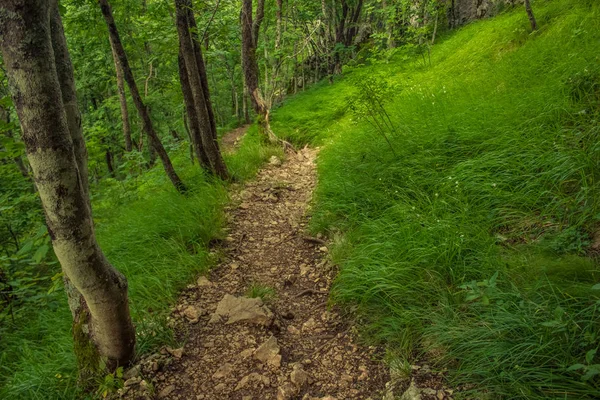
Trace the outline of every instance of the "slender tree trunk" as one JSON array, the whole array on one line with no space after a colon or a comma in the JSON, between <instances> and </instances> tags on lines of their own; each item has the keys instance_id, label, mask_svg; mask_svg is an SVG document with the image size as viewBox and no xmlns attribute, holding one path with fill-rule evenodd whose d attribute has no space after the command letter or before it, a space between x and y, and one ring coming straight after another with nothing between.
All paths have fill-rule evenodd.
<instances>
[{"instance_id":1,"label":"slender tree trunk","mask_svg":"<svg viewBox=\"0 0 600 400\"><path fill-rule=\"evenodd\" d=\"M107 147L105 154L105 159L107 164L107 168L110 175L114 178L115 176L115 172L113 160L113 156L111 151Z\"/></svg>"},{"instance_id":2,"label":"slender tree trunk","mask_svg":"<svg viewBox=\"0 0 600 400\"><path fill-rule=\"evenodd\" d=\"M74 343L82 377L101 372L103 368L112 370L131 361L134 354L135 334L128 309L127 283L125 277L111 266L98 245L95 237L87 186L87 172L85 146L79 121L74 118L78 115L71 66L64 36L55 3L42 0L4 0L0 6L0 32L0 46L12 89L12 95L21 124L23 140L45 213L48 230L57 257L64 273L69 301L74 320L73 329Z\"/></svg>"},{"instance_id":3,"label":"slender tree trunk","mask_svg":"<svg viewBox=\"0 0 600 400\"><path fill-rule=\"evenodd\" d=\"M536 31L538 29L537 22L532 9L530 2L530 0L524 0L524 3L525 7L530 23L532 31Z\"/></svg>"},{"instance_id":4,"label":"slender tree trunk","mask_svg":"<svg viewBox=\"0 0 600 400\"><path fill-rule=\"evenodd\" d=\"M195 41L190 32L189 16L191 12L191 2L184 0L175 0L177 20L177 27L179 38L181 59L187 73L188 83L191 92L202 145L210 163L213 172L222 179L228 179L228 172L220 152L216 135L216 124L211 119L211 115L207 109L212 109L212 105L206 101L211 98L205 94L204 88L208 89L208 82L202 83L202 77L207 75L205 69L199 50L195 52L193 42ZM201 73L198 66L201 62L204 70L204 74Z\"/></svg>"},{"instance_id":5,"label":"slender tree trunk","mask_svg":"<svg viewBox=\"0 0 600 400\"><path fill-rule=\"evenodd\" d=\"M202 89L206 104L208 105L207 110L213 137L217 141L217 135L216 120L210 96L210 92L208 84L208 79L206 70L206 66L204 61L200 43L201 38L198 37L198 30L191 2L188 2L189 6L187 9L187 15L186 15L189 28L189 33L191 37L197 69L200 75L200 81L202 85ZM206 47L208 48L208 42Z\"/></svg>"},{"instance_id":6,"label":"slender tree trunk","mask_svg":"<svg viewBox=\"0 0 600 400\"><path fill-rule=\"evenodd\" d=\"M110 37L110 41L112 52L115 68L117 84L117 87L120 105L125 149L128 153L132 151L131 128L129 120L129 115L125 89L125 84L123 76L123 72L118 59L112 37Z\"/></svg>"},{"instance_id":7,"label":"slender tree trunk","mask_svg":"<svg viewBox=\"0 0 600 400\"><path fill-rule=\"evenodd\" d=\"M181 50L178 59L179 73L187 119L187 124L189 132L190 141L197 159L199 160L200 166L209 171L211 170L211 165L202 143L201 134L194 102L194 100L189 82L187 71Z\"/></svg>"},{"instance_id":8,"label":"slender tree trunk","mask_svg":"<svg viewBox=\"0 0 600 400\"><path fill-rule=\"evenodd\" d=\"M247 90L252 102L253 107L259 118L259 127L262 133L272 141L278 140L274 136L270 128L269 119L269 110L261 92L259 86L259 72L256 53L256 46L258 42L260 27L264 14L264 0L258 0L256 15L256 20L253 21L253 11L252 0L242 0L241 22L242 30L242 63Z\"/></svg>"},{"instance_id":9,"label":"slender tree trunk","mask_svg":"<svg viewBox=\"0 0 600 400\"><path fill-rule=\"evenodd\" d=\"M436 37L438 27L439 11L436 10L436 14L435 18L434 27L432 35L431 45L434 45Z\"/></svg>"},{"instance_id":10,"label":"slender tree trunk","mask_svg":"<svg viewBox=\"0 0 600 400\"><path fill-rule=\"evenodd\" d=\"M165 149L152 124L147 108L142 100L135 80L129 65L125 51L120 40L118 31L113 17L111 8L107 0L99 0L101 10L108 27L109 34L113 39L115 46L115 51L117 55L124 74L125 80L129 87L132 98L142 122L142 127L149 138L152 146L160 158L166 173L177 190L181 193L186 192L186 187L177 174Z\"/></svg>"}]
</instances>

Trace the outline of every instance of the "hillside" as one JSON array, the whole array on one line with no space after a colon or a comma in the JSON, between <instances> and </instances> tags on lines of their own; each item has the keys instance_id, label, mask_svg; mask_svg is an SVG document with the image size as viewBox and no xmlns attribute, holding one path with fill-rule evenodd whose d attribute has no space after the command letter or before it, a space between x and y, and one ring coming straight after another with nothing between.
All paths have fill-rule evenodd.
<instances>
[{"instance_id":1,"label":"hillside","mask_svg":"<svg viewBox=\"0 0 600 400\"><path fill-rule=\"evenodd\" d=\"M563 0L535 3L540 31L531 33L523 10L508 11L495 18L473 23L443 38L431 48L430 56L409 48L399 49L393 54L365 55L344 69L343 77L331 85L325 81L290 99L273 113L273 130L293 143L323 146L318 161L319 178L312 219L312 229L334 238L333 260L341 267L333 295L336 302L352 308L362 323L365 339L387 345L391 365L407 374L411 364L424 360L445 371L449 380L475 398L540 399L590 399L600 397L598 373L600 274L597 256L599 248L600 82L600 7L596 2Z\"/></svg>"}]
</instances>

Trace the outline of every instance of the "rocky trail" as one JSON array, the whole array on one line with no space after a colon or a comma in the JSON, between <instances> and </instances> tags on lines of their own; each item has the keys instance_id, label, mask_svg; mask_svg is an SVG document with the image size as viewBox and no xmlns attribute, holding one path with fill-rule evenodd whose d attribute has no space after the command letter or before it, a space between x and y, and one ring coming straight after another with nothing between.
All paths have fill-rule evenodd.
<instances>
[{"instance_id":1,"label":"rocky trail","mask_svg":"<svg viewBox=\"0 0 600 400\"><path fill-rule=\"evenodd\" d=\"M289 154L284 162L274 157L253 181L232 190L232 204L228 210L229 226L226 239L219 250L224 253L221 263L207 276L200 277L195 285L190 285L182 294L173 314L173 320L184 346L178 349L168 348L143 360L126 374L121 396L130 399L191 399L288 400L392 399L389 370L381 360L383 355L380 349L359 344L355 330L339 310L328 305L329 289L336 272L327 259L327 243L320 238L309 237L307 231L309 205L316 182L315 160L318 150L306 148L295 154ZM418 392L408 399L447 398L433 390L432 396L423 396ZM400 393L406 391L407 382Z\"/></svg>"}]
</instances>

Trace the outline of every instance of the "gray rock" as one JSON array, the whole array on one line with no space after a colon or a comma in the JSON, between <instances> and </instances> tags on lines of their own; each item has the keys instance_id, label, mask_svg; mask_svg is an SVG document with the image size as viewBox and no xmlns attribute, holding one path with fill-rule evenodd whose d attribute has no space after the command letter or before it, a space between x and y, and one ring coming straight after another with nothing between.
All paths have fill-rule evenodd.
<instances>
[{"instance_id":1,"label":"gray rock","mask_svg":"<svg viewBox=\"0 0 600 400\"><path fill-rule=\"evenodd\" d=\"M275 337L271 336L268 340L259 347L254 353L254 357L260 361L274 367L279 368L281 364L280 348Z\"/></svg>"},{"instance_id":2,"label":"gray rock","mask_svg":"<svg viewBox=\"0 0 600 400\"><path fill-rule=\"evenodd\" d=\"M265 306L260 298L253 298L237 297L227 294L219 303L216 310L211 319L210 323L218 322L218 317L228 317L227 324L232 324L238 322L247 322L259 325L268 326L272 323L273 313Z\"/></svg>"},{"instance_id":3,"label":"gray rock","mask_svg":"<svg viewBox=\"0 0 600 400\"><path fill-rule=\"evenodd\" d=\"M174 385L169 385L160 391L158 395L158 398L166 398L176 389Z\"/></svg>"}]
</instances>

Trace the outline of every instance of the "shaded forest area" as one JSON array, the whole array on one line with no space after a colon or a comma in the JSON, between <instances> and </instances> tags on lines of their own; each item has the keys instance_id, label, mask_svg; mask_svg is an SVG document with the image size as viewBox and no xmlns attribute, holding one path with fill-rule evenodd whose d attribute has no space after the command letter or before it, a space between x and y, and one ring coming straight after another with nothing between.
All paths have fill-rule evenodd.
<instances>
[{"instance_id":1,"label":"shaded forest area","mask_svg":"<svg viewBox=\"0 0 600 400\"><path fill-rule=\"evenodd\" d=\"M452 0L253 0L168 1L8 0L0 6L1 61L0 84L0 398L76 398L113 395L122 384L121 367L140 356L177 343L168 316L181 289L220 260L214 245L223 240L229 188L251 179L270 157L304 145L322 146L311 229L333 240L331 257L341 271L331 299L354 312L369 343L386 346L390 368L410 375L411 364L426 359L468 398L596 398L600 395L598 261L598 120L600 100L600 12L594 0L484 1ZM225 132L244 125L251 125L235 152L222 152L220 138ZM113 283L104 290L87 291L91 287L108 275Z\"/></svg>"}]
</instances>

